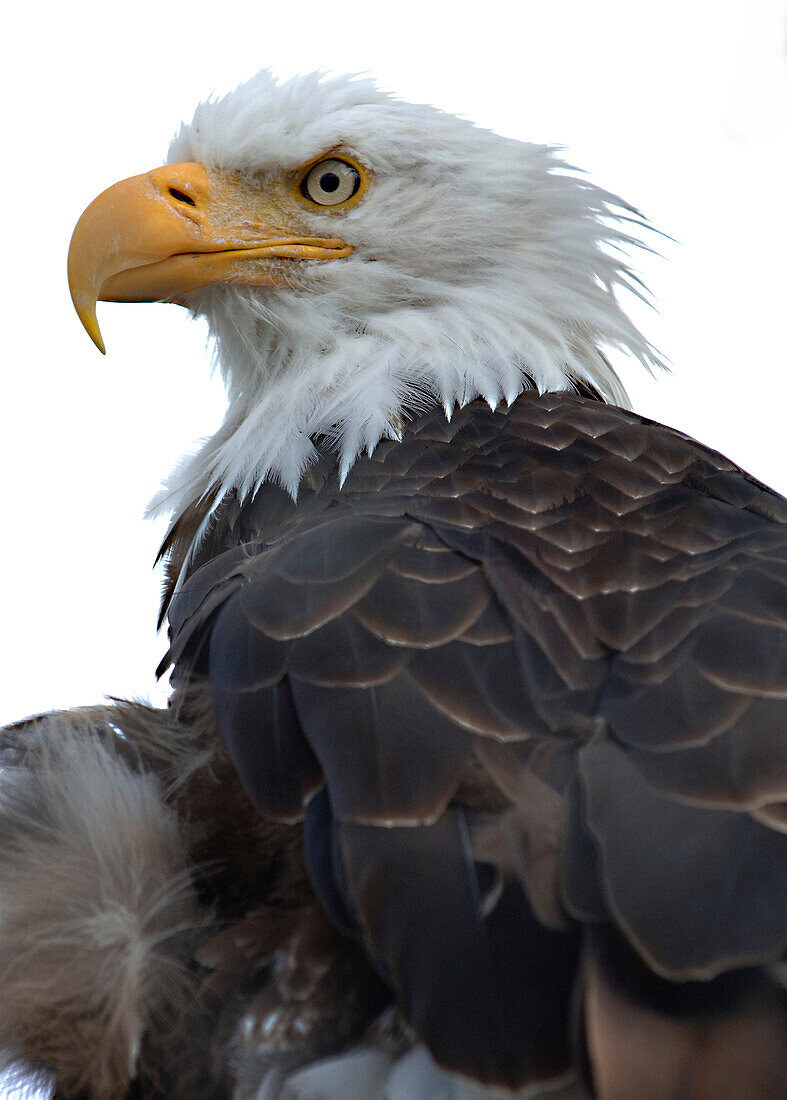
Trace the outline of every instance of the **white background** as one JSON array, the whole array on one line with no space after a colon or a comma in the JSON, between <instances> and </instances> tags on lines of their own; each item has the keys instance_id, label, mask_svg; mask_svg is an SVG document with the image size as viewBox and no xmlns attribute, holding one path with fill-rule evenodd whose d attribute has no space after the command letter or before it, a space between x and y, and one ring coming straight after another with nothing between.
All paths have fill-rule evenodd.
<instances>
[{"instance_id":1,"label":"white background","mask_svg":"<svg viewBox=\"0 0 787 1100\"><path fill-rule=\"evenodd\" d=\"M72 312L64 274L70 232L85 205L110 183L162 163L170 136L202 97L227 90L265 65L284 76L315 69L369 73L405 99L428 101L514 138L565 145L568 159L639 207L678 243L654 240L666 258L641 255L636 264L654 292L660 313L633 310L648 336L672 362L674 374L651 381L637 367L619 364L637 410L690 432L785 492L787 194L787 25L784 0L568 0L466 3L354 0L102 4L72 2L62 5L19 4L5 20L2 203L3 346L0 397L2 640L0 722L40 710L98 701L104 694L165 698L151 676L165 643L154 631L160 579L150 568L164 528L141 520L145 504L179 455L218 426L223 406L219 384L210 380L204 329L175 306L101 304L99 316L109 355L99 356Z\"/></svg>"}]
</instances>

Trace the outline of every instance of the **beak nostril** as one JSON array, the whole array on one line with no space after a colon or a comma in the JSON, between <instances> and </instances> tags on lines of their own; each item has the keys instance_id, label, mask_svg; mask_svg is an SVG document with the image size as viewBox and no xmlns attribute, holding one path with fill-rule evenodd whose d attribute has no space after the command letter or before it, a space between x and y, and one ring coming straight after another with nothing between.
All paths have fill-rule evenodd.
<instances>
[{"instance_id":1,"label":"beak nostril","mask_svg":"<svg viewBox=\"0 0 787 1100\"><path fill-rule=\"evenodd\" d=\"M196 205L195 201L189 196L183 192L173 187L169 187L169 193L176 201L195 207Z\"/></svg>"}]
</instances>

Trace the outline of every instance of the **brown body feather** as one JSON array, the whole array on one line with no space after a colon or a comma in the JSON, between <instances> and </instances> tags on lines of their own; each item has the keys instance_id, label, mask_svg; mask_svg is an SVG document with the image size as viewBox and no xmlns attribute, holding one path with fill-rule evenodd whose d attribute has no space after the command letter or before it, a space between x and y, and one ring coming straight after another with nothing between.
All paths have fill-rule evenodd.
<instances>
[{"instance_id":1,"label":"brown body feather","mask_svg":"<svg viewBox=\"0 0 787 1100\"><path fill-rule=\"evenodd\" d=\"M439 1064L498 1089L555 1084L579 1068L598 1097L781 1096L785 1077L787 1002L772 968L787 951L787 739L785 735L787 505L715 452L629 413L578 396L525 394L506 412L470 405L448 422L435 411L355 465L342 490L327 456L306 475L297 504L273 485L243 504L233 495L221 503L176 595L197 514L169 539L171 651L178 686L169 715L122 706L112 721L126 734L111 751L144 783L158 783L161 822L177 819L179 855L172 881L191 867L193 922L174 954L189 948L188 979L198 990L159 1027L144 996L138 1009L143 1039L136 1097L253 1095L303 1065L361 1042L396 1055L420 1037ZM51 1062L8 1041L10 1047L34 1062Z\"/></svg>"}]
</instances>

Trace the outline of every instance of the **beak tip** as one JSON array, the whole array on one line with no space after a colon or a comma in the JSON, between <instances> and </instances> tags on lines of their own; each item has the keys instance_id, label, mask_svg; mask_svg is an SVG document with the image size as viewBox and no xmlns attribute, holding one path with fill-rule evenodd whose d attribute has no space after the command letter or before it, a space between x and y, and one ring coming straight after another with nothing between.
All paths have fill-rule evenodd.
<instances>
[{"instance_id":1,"label":"beak tip","mask_svg":"<svg viewBox=\"0 0 787 1100\"><path fill-rule=\"evenodd\" d=\"M106 355L106 350L102 335L97 323L90 324L92 325L85 324L84 326L87 332L94 344L102 355Z\"/></svg>"},{"instance_id":2,"label":"beak tip","mask_svg":"<svg viewBox=\"0 0 787 1100\"><path fill-rule=\"evenodd\" d=\"M99 351L102 355L106 355L106 349L96 316L95 311L95 301L91 301L88 305L80 305L75 301L76 312L83 327Z\"/></svg>"}]
</instances>

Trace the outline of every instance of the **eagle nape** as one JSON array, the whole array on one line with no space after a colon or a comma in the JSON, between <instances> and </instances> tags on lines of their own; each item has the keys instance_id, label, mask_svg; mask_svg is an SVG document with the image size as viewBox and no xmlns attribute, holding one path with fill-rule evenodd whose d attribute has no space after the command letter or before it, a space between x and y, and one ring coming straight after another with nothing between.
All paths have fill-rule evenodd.
<instances>
[{"instance_id":1,"label":"eagle nape","mask_svg":"<svg viewBox=\"0 0 787 1100\"><path fill-rule=\"evenodd\" d=\"M634 413L606 352L620 348L650 369L660 358L621 309L616 292L638 286L625 256L647 224L629 205L569 171L551 148L512 141L441 112L395 100L364 79L307 75L279 84L265 71L225 97L202 104L173 140L167 164L109 187L81 215L69 251L69 284L79 319L102 352L96 303L174 301L207 319L228 393L225 423L171 477L150 510L173 517L163 548L171 701L163 710L128 701L44 715L5 728L0 746L0 1047L4 1064L67 1100L498 1100L542 1096L607 1100L777 1100L787 1083L787 502L714 450Z\"/></svg>"}]
</instances>

